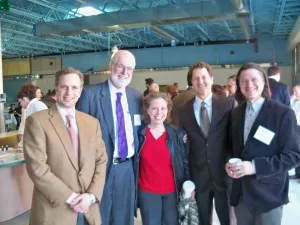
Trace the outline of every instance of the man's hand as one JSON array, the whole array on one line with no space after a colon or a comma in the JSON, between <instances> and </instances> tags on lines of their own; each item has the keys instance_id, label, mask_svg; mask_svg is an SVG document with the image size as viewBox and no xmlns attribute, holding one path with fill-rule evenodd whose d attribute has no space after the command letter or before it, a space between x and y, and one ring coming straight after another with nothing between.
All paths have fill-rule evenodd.
<instances>
[{"instance_id":1,"label":"man's hand","mask_svg":"<svg viewBox=\"0 0 300 225\"><path fill-rule=\"evenodd\" d=\"M71 208L78 213L87 213L89 210L90 205L91 207L92 201L92 200L89 194L86 193L78 195L75 199L73 199L70 205Z\"/></svg>"},{"instance_id":2,"label":"man's hand","mask_svg":"<svg viewBox=\"0 0 300 225\"><path fill-rule=\"evenodd\" d=\"M230 177L235 178L235 179L240 178L247 175L251 175L255 173L255 169L253 163L250 161L242 161L242 162L235 164L227 163L225 168L227 173Z\"/></svg>"},{"instance_id":3,"label":"man's hand","mask_svg":"<svg viewBox=\"0 0 300 225\"><path fill-rule=\"evenodd\" d=\"M184 134L183 138L183 142L186 144L188 140L187 134Z\"/></svg>"}]
</instances>

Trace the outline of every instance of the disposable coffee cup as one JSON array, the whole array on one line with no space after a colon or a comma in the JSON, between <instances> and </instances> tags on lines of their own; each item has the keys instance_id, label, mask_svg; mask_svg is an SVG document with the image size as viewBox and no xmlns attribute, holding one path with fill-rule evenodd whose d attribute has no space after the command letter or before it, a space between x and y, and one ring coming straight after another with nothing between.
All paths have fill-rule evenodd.
<instances>
[{"instance_id":1,"label":"disposable coffee cup","mask_svg":"<svg viewBox=\"0 0 300 225\"><path fill-rule=\"evenodd\" d=\"M189 181L185 181L183 184L183 197L186 198L190 198L192 194L195 189L195 185L192 181L188 180Z\"/></svg>"},{"instance_id":2,"label":"disposable coffee cup","mask_svg":"<svg viewBox=\"0 0 300 225\"><path fill-rule=\"evenodd\" d=\"M229 161L230 164L236 164L241 162L243 161L239 158L231 158Z\"/></svg>"}]
</instances>

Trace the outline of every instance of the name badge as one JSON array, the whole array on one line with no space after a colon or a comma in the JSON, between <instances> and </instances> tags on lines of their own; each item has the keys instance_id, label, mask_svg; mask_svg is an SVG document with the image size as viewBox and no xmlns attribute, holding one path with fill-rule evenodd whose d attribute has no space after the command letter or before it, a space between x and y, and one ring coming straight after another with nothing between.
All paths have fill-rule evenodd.
<instances>
[{"instance_id":1,"label":"name badge","mask_svg":"<svg viewBox=\"0 0 300 225\"><path fill-rule=\"evenodd\" d=\"M140 126L141 124L141 115L137 114L135 114L134 117L134 126Z\"/></svg>"},{"instance_id":2,"label":"name badge","mask_svg":"<svg viewBox=\"0 0 300 225\"><path fill-rule=\"evenodd\" d=\"M267 145L269 145L273 139L275 134L274 132L270 131L270 130L263 127L264 126L259 126L254 136L254 138L266 144Z\"/></svg>"}]
</instances>

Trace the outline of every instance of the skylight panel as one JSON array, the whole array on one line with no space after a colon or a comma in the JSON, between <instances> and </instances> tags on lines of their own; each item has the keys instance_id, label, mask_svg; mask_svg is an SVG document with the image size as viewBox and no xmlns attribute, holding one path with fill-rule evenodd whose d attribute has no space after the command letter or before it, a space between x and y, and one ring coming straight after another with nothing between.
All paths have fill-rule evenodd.
<instances>
[{"instance_id":1,"label":"skylight panel","mask_svg":"<svg viewBox=\"0 0 300 225\"><path fill-rule=\"evenodd\" d=\"M95 8L90 6L85 6L87 7L83 7L76 9L72 9L73 12L76 12L76 16L80 16L77 14L80 14L84 16L88 16L97 15L102 13L101 11Z\"/></svg>"}]
</instances>

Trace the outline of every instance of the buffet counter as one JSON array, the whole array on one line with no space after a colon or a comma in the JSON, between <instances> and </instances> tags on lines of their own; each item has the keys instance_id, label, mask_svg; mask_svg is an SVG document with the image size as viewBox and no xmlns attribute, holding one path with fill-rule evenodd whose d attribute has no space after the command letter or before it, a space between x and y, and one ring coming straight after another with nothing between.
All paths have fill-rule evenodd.
<instances>
[{"instance_id":1,"label":"buffet counter","mask_svg":"<svg viewBox=\"0 0 300 225\"><path fill-rule=\"evenodd\" d=\"M14 150L10 148L7 151L0 149L0 213L0 222L2 222L13 218L27 211L31 208L32 195L33 189L33 184L28 175L26 168L22 150ZM7 137L11 135L6 135L0 134L0 140L2 139L1 135ZM12 132L8 132L7 134Z\"/></svg>"}]
</instances>

